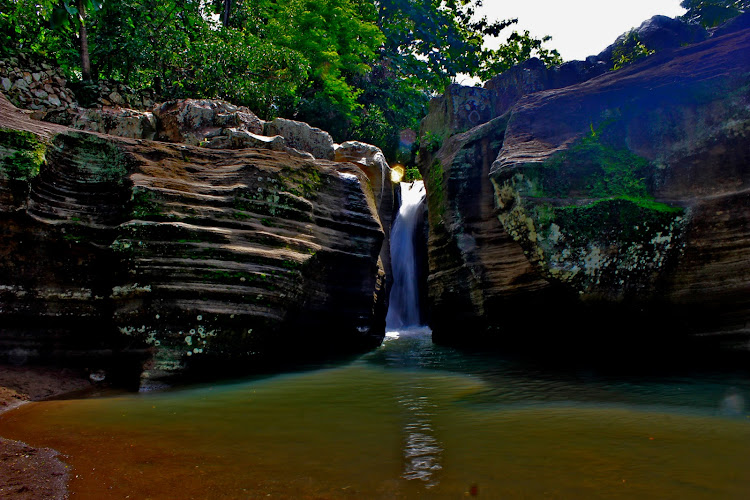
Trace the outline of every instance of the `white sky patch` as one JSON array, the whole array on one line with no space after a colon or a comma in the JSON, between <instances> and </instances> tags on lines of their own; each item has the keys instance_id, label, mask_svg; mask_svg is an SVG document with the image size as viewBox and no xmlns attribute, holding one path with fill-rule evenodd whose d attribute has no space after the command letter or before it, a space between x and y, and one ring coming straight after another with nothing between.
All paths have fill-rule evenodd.
<instances>
[{"instance_id":1,"label":"white sky patch","mask_svg":"<svg viewBox=\"0 0 750 500\"><path fill-rule=\"evenodd\" d=\"M681 0L564 0L484 0L484 5L479 11L491 20L518 18L518 23L507 28L500 34L503 40L514 30L521 32L528 29L532 36L539 37L550 35L554 38L545 45L558 50L565 61L574 60L582 60L591 55L596 55L613 42L618 36L657 14L673 17L684 14L685 10L679 5ZM491 39L487 46L495 49L500 42L496 39Z\"/></svg>"}]
</instances>

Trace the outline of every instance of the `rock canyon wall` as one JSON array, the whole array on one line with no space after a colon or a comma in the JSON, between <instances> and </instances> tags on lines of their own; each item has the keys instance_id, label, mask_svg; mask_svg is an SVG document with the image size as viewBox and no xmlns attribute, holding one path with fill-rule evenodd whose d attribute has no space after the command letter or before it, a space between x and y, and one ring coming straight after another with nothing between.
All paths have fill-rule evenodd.
<instances>
[{"instance_id":1,"label":"rock canyon wall","mask_svg":"<svg viewBox=\"0 0 750 500\"><path fill-rule=\"evenodd\" d=\"M382 340L387 303L384 266L380 256L385 236L377 211L392 202L388 165L368 166L372 150L335 163L332 140L326 153L320 144L323 132L289 120L281 133L294 134L294 140L263 136L263 124L249 113L222 102L206 101L171 102L157 109L153 134L175 143L116 137L35 121L0 97L0 232L0 357L12 361L59 359L122 373L143 371L143 379L152 380L246 369L271 357L308 360L323 352L350 352L378 344ZM141 125L111 121L107 132L119 130L129 138ZM342 154L353 146L342 145Z\"/></svg>"},{"instance_id":2,"label":"rock canyon wall","mask_svg":"<svg viewBox=\"0 0 750 500\"><path fill-rule=\"evenodd\" d=\"M431 322L436 338L451 342L560 341L578 336L641 340L699 335L715 337L725 344L747 350L750 314L750 204L750 29L719 30L710 37L693 29L680 30L657 17L640 27L645 36L663 44L655 54L617 71L611 71L611 47L601 55L550 70L532 60L488 82L483 89L452 86L445 95L434 100L421 132L420 169L426 181L430 211L429 247Z\"/></svg>"}]
</instances>

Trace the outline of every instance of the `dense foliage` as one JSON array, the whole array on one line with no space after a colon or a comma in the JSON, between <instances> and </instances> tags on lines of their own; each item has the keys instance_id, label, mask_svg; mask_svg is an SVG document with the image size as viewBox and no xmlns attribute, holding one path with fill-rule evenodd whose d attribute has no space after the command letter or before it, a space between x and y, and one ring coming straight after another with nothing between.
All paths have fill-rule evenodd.
<instances>
[{"instance_id":1,"label":"dense foliage","mask_svg":"<svg viewBox=\"0 0 750 500\"><path fill-rule=\"evenodd\" d=\"M551 65L561 63L560 55L542 46L549 38L536 39L527 32L514 32L497 51L483 48L485 37L497 37L517 20L491 21L476 14L482 0L35 0L0 0L0 51L10 54L22 50L53 58L72 80L113 79L141 89L151 88L161 97L217 97L250 107L265 120L279 115L300 119L330 131L338 141L354 137L380 145L391 159L410 148L415 130L430 97L441 92L460 75L488 78L534 55Z\"/></svg>"},{"instance_id":2,"label":"dense foliage","mask_svg":"<svg viewBox=\"0 0 750 500\"><path fill-rule=\"evenodd\" d=\"M750 9L750 0L683 0L680 5L687 10L683 18L691 22L699 23L709 28L714 27Z\"/></svg>"}]
</instances>

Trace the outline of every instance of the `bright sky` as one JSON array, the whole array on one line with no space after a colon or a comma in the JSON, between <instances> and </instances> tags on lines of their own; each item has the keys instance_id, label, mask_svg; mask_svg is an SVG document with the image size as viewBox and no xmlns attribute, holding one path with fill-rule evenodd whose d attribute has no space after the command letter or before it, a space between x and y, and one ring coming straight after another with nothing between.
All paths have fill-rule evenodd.
<instances>
[{"instance_id":1,"label":"bright sky","mask_svg":"<svg viewBox=\"0 0 750 500\"><path fill-rule=\"evenodd\" d=\"M503 30L509 34L514 30L521 32L525 29L529 30L532 36L540 37L551 34L552 40L545 46L557 49L565 60L581 60L590 55L596 55L613 42L618 36L657 14L673 17L684 14L685 10L679 6L681 0L484 0L483 12L490 20L499 19L518 18L519 23Z\"/></svg>"}]
</instances>

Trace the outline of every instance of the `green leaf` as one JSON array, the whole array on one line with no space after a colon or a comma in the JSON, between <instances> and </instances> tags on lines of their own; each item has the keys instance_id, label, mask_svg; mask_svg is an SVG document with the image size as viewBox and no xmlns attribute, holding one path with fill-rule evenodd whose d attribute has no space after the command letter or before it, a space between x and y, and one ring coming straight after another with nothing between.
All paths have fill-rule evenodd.
<instances>
[{"instance_id":1,"label":"green leaf","mask_svg":"<svg viewBox=\"0 0 750 500\"><path fill-rule=\"evenodd\" d=\"M59 29L67 27L70 23L70 19L68 13L65 8L61 7L55 7L52 12L51 19L51 27L54 29Z\"/></svg>"},{"instance_id":2,"label":"green leaf","mask_svg":"<svg viewBox=\"0 0 750 500\"><path fill-rule=\"evenodd\" d=\"M70 5L67 1L63 4L65 9L69 15L74 17L78 15L78 10L76 6Z\"/></svg>"}]
</instances>

